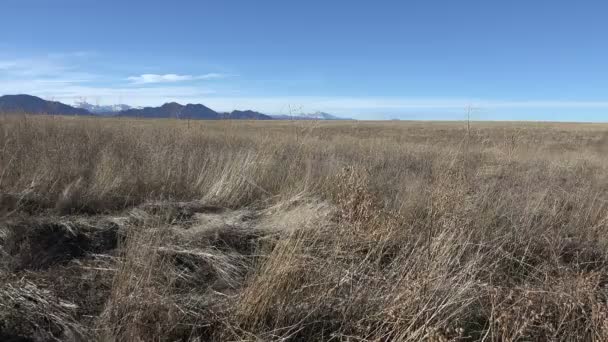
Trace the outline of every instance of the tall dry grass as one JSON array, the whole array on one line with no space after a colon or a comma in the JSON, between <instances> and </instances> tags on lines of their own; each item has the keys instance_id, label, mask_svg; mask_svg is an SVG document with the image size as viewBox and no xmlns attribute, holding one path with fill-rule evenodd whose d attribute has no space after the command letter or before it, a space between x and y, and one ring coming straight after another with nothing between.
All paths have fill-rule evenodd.
<instances>
[{"instance_id":1,"label":"tall dry grass","mask_svg":"<svg viewBox=\"0 0 608 342\"><path fill-rule=\"evenodd\" d=\"M0 118L0 188L5 221L23 216L106 215L129 212L117 254L107 268L105 301L88 326L88 337L106 341L189 340L263 340L437 341L608 340L608 245L608 172L608 125L517 123L473 123L471 132L461 123L197 121L110 119L20 116ZM248 215L208 219L203 212L211 208L232 214L246 208ZM172 208L152 211L148 203L174 203ZM0 314L0 333L13 318ZM195 201L208 209L185 207L183 201ZM6 234L0 252L11 255ZM15 283L8 280L3 286L14 291Z\"/></svg>"}]
</instances>

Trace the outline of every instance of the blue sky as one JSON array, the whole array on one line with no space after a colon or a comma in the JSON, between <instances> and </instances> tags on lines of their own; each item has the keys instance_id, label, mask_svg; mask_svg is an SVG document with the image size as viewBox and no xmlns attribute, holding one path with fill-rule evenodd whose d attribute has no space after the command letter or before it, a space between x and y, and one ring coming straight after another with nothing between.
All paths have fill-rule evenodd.
<instances>
[{"instance_id":1,"label":"blue sky","mask_svg":"<svg viewBox=\"0 0 608 342\"><path fill-rule=\"evenodd\" d=\"M360 119L464 119L467 105L474 106L473 119L523 120L608 121L608 1L472 1L468 0L372 1L183 1L3 0L0 15L0 94L28 93L69 103L85 98L88 102L106 104L121 102L134 105L158 105L168 101L203 103L217 110L251 109L272 113L324 111Z\"/></svg>"}]
</instances>

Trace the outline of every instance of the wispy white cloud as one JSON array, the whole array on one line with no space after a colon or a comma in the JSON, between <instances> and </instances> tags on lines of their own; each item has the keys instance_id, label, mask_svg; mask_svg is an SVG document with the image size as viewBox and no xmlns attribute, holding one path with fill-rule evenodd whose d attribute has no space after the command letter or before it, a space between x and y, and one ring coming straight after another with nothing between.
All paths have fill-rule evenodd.
<instances>
[{"instance_id":1,"label":"wispy white cloud","mask_svg":"<svg viewBox=\"0 0 608 342\"><path fill-rule=\"evenodd\" d=\"M168 74L144 74L137 76L132 76L127 78L127 80L135 84L143 84L166 83L170 83L188 81L217 79L229 77L230 75L218 73L209 73L202 75L190 75Z\"/></svg>"},{"instance_id":2,"label":"wispy white cloud","mask_svg":"<svg viewBox=\"0 0 608 342\"><path fill-rule=\"evenodd\" d=\"M61 79L65 80L70 79L80 82L90 79L97 78L98 75L93 74L79 70L74 62L80 58L84 52L78 52L74 53L60 54L39 57L19 58L0 58L0 81L28 80L43 79Z\"/></svg>"},{"instance_id":3,"label":"wispy white cloud","mask_svg":"<svg viewBox=\"0 0 608 342\"><path fill-rule=\"evenodd\" d=\"M157 74L143 74L139 76L131 76L126 79L130 81L137 84L162 83L173 82L188 81L193 79L194 77L191 75L166 74L163 75Z\"/></svg>"}]
</instances>

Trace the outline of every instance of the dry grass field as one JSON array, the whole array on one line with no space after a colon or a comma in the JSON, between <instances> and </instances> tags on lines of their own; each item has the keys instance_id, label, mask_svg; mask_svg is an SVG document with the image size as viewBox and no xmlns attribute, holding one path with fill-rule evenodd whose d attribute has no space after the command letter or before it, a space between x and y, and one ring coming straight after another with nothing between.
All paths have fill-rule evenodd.
<instances>
[{"instance_id":1,"label":"dry grass field","mask_svg":"<svg viewBox=\"0 0 608 342\"><path fill-rule=\"evenodd\" d=\"M608 125L541 123L473 123L469 132L465 123L432 122L180 121L34 116L5 116L0 119L0 341L246 341L489 341L608 340Z\"/></svg>"}]
</instances>

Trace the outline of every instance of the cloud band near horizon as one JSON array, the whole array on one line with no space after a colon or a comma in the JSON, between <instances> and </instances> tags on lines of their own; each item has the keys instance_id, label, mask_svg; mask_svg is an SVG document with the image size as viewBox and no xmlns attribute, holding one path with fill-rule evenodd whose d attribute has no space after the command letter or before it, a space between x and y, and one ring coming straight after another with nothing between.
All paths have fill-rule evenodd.
<instances>
[{"instance_id":1,"label":"cloud band near horizon","mask_svg":"<svg viewBox=\"0 0 608 342\"><path fill-rule=\"evenodd\" d=\"M239 80L226 80L237 75L214 72L202 74L154 73L143 73L137 76L119 77L106 74L94 74L77 67L80 58L94 56L93 52L54 54L39 58L0 59L0 95L23 93L61 101L69 104L87 98L92 99L101 104L115 104L119 102L136 106L153 106L172 101L184 103L202 103L217 110L228 111L235 109L249 109L272 114L286 114L294 108L299 108L306 112L322 111L345 116L354 116L358 114L366 118L388 118L403 114L424 112L439 117L446 112L458 115L471 105L479 112L517 112L528 111L532 113L542 110L549 114L553 110L567 110L573 113L580 111L608 112L608 101L598 100L532 99L497 99L442 97L415 98L404 96L383 97L365 96L313 96L309 95L275 96L268 94L256 96L239 96ZM222 79L238 91L228 93L217 91L210 83L194 83L194 81L219 80ZM529 119L536 119L532 114Z\"/></svg>"}]
</instances>

